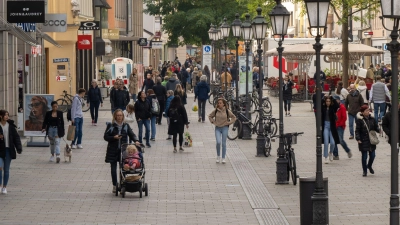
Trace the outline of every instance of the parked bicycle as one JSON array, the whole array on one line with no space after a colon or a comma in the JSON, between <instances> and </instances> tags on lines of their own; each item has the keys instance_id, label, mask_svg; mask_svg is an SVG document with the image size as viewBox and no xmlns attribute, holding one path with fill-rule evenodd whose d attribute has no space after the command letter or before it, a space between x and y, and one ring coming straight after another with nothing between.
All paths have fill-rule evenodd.
<instances>
[{"instance_id":1,"label":"parked bicycle","mask_svg":"<svg viewBox=\"0 0 400 225\"><path fill-rule=\"evenodd\" d=\"M71 109L72 103L74 96L68 94L66 90L64 90L63 93L64 94L60 96L64 97L56 100L58 105L58 109L64 112L67 112L70 107ZM83 112L87 112L90 108L89 107L84 100L83 102L82 100L82 110Z\"/></svg>"},{"instance_id":2,"label":"parked bicycle","mask_svg":"<svg viewBox=\"0 0 400 225\"><path fill-rule=\"evenodd\" d=\"M305 133L303 132L296 132L292 133L287 133L283 134L282 139L283 137L283 141L285 152L285 156L283 157L288 160L287 169L287 180L288 182L291 176L293 184L294 185L298 184L297 183L297 179L298 177L296 167L296 162L295 157L294 148L292 148L292 144L297 144L297 136L298 136ZM272 136L279 138L280 136L278 135L276 136ZM290 172L290 177L289 175Z\"/></svg>"}]
</instances>

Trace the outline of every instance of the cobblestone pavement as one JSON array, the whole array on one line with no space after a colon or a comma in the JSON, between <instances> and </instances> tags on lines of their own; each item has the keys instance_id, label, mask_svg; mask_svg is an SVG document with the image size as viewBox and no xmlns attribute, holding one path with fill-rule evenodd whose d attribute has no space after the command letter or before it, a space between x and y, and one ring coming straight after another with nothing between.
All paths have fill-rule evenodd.
<instances>
[{"instance_id":1,"label":"cobblestone pavement","mask_svg":"<svg viewBox=\"0 0 400 225\"><path fill-rule=\"evenodd\" d=\"M277 143L273 143L272 157L256 157L256 139L228 141L228 159L225 165L215 163L215 142L213 126L209 122L197 123L197 113L190 110L193 100L193 95L189 94L187 109L191 123L189 129L194 139L193 148L185 148L185 152L173 154L172 142L166 140L167 126L164 118L162 125L157 125L157 136L150 149L146 149L145 157L146 167L146 181L149 185L149 196L140 199L138 193L128 193L125 199L111 193L112 188L109 165L104 162L106 143L103 139L106 122L112 119L108 103L101 109L98 126L91 126L89 113L85 113L84 126L83 149L73 150L72 163L55 164L48 161L50 156L48 148L38 147L25 147L22 155L12 161L10 178L7 195L0 195L0 209L1 224L272 224L300 224L299 185L275 185L276 171L275 167ZM348 159L343 149L339 147L340 160L323 166L324 176L329 178L329 198L330 224L389 224L390 171L390 146L381 138L374 165L375 175L362 176L361 157L354 140L348 140L349 134L346 129L345 138L353 152L353 158ZM315 173L315 127L314 116L308 103L293 103L292 117L284 117L285 132L304 131L304 135L298 138L298 144L294 146L296 154L298 173L301 177L312 177ZM271 98L274 116L278 117L278 102L276 98ZM207 112L211 111L211 105L207 103ZM133 129L137 133L136 122Z\"/></svg>"}]
</instances>

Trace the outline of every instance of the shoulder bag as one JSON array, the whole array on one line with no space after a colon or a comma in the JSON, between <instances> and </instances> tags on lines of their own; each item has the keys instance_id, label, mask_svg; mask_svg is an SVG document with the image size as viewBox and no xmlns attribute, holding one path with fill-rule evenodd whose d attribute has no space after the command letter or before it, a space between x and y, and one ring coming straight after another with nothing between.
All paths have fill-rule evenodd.
<instances>
[{"instance_id":1,"label":"shoulder bag","mask_svg":"<svg viewBox=\"0 0 400 225\"><path fill-rule=\"evenodd\" d=\"M362 119L368 131L370 143L373 145L375 145L379 144L379 141L376 131L372 130L370 132L369 128L366 123L364 119Z\"/></svg>"}]
</instances>

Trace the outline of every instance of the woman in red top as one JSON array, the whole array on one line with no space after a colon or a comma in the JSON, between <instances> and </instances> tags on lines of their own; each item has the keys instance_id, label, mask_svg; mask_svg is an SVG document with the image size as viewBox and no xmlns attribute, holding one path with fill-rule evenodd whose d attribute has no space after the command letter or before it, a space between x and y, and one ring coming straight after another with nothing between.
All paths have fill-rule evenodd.
<instances>
[{"instance_id":1,"label":"woman in red top","mask_svg":"<svg viewBox=\"0 0 400 225\"><path fill-rule=\"evenodd\" d=\"M340 96L336 95L332 97L335 100L340 104L339 108L336 113L337 117L336 123L336 127L339 138L340 143L348 155L349 158L353 157L351 151L344 140L343 135L344 137L344 132L346 125L347 115L345 106L342 103L341 105ZM339 160L338 150L337 143L333 151L333 160Z\"/></svg>"}]
</instances>

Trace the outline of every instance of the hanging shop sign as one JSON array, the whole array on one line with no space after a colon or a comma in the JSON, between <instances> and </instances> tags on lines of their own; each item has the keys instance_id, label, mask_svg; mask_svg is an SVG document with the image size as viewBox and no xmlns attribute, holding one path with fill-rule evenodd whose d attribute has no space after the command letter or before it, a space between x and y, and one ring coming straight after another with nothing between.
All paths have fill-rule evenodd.
<instances>
[{"instance_id":1,"label":"hanging shop sign","mask_svg":"<svg viewBox=\"0 0 400 225\"><path fill-rule=\"evenodd\" d=\"M163 42L161 41L151 41L151 45L152 49L162 49L163 47Z\"/></svg>"},{"instance_id":2,"label":"hanging shop sign","mask_svg":"<svg viewBox=\"0 0 400 225\"><path fill-rule=\"evenodd\" d=\"M115 40L119 39L119 29L102 29L102 38L104 39Z\"/></svg>"},{"instance_id":3,"label":"hanging shop sign","mask_svg":"<svg viewBox=\"0 0 400 225\"><path fill-rule=\"evenodd\" d=\"M7 21L10 23L44 23L45 21L45 1L7 1Z\"/></svg>"},{"instance_id":4,"label":"hanging shop sign","mask_svg":"<svg viewBox=\"0 0 400 225\"><path fill-rule=\"evenodd\" d=\"M36 57L37 55L41 56L42 54L42 49L41 45L37 45L35 46L31 46L31 53L33 57Z\"/></svg>"},{"instance_id":5,"label":"hanging shop sign","mask_svg":"<svg viewBox=\"0 0 400 225\"><path fill-rule=\"evenodd\" d=\"M42 30L44 32L66 32L67 30L67 15L65 14L45 14L45 22L43 23Z\"/></svg>"},{"instance_id":6,"label":"hanging shop sign","mask_svg":"<svg viewBox=\"0 0 400 225\"><path fill-rule=\"evenodd\" d=\"M147 46L148 45L147 38L139 38L138 42L139 46Z\"/></svg>"},{"instance_id":7,"label":"hanging shop sign","mask_svg":"<svg viewBox=\"0 0 400 225\"><path fill-rule=\"evenodd\" d=\"M34 23L16 23L16 26L20 28L25 32L35 32L36 30L36 24Z\"/></svg>"},{"instance_id":8,"label":"hanging shop sign","mask_svg":"<svg viewBox=\"0 0 400 225\"><path fill-rule=\"evenodd\" d=\"M78 49L81 50L88 50L92 49L92 36L90 35L78 35Z\"/></svg>"},{"instance_id":9,"label":"hanging shop sign","mask_svg":"<svg viewBox=\"0 0 400 225\"><path fill-rule=\"evenodd\" d=\"M100 28L100 22L98 21L84 21L86 22L81 22L80 25L79 30L99 30Z\"/></svg>"}]
</instances>

